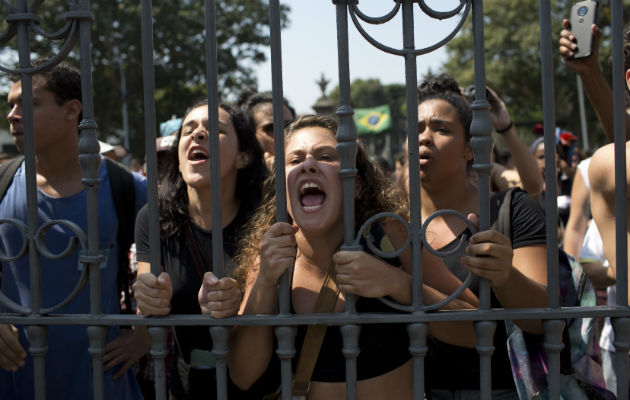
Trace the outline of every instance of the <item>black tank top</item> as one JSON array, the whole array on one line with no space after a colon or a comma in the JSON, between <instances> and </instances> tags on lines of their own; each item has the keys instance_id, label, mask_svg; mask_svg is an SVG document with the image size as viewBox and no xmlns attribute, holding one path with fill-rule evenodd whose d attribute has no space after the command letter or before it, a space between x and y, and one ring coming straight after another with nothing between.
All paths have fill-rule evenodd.
<instances>
[{"instance_id":1,"label":"black tank top","mask_svg":"<svg viewBox=\"0 0 630 400\"><path fill-rule=\"evenodd\" d=\"M388 372L402 365L411 358L408 348L409 340L405 324L363 324L361 328L359 338L360 353L357 359L357 379L362 380L372 378ZM322 382L345 382L345 359L342 352L343 341L339 326L329 326L326 333L315 367L311 380ZM356 308L358 313L399 313L375 298L357 297ZM366 236L375 243L379 245L386 236L381 226L376 222L371 228L370 232L362 237L361 244L366 253L373 255L366 243ZM307 326L298 326L297 330L296 345L298 355L303 344ZM394 266L400 267L400 262L397 258L383 260ZM293 366L295 370L298 357L294 357Z\"/></svg>"}]
</instances>

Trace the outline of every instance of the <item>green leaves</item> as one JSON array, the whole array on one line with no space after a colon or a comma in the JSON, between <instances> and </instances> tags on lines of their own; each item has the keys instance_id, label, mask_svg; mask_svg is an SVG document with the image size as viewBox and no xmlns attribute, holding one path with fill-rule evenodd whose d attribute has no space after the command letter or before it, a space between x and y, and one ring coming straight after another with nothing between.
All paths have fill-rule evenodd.
<instances>
[{"instance_id":1,"label":"green leaves","mask_svg":"<svg viewBox=\"0 0 630 400\"><path fill-rule=\"evenodd\" d=\"M144 154L144 128L141 26L141 1L109 0L90 2L95 19L92 24L92 47L94 111L101 138L122 135L122 97L128 102L131 149L135 157L141 158ZM195 0L152 0L153 29L157 123L170 118L171 114L181 115L189 105L206 94L205 19L204 1ZM217 49L217 62L221 98L234 97L243 88L257 86L252 66L265 60L264 47L269 46L269 19L268 0L216 0ZM68 0L48 0L40 7L39 14L43 20L41 26L48 31L58 30L65 21L59 16L68 9ZM33 51L40 55L55 54L59 45L37 37L31 42ZM125 94L121 89L120 69L122 65L127 84ZM288 6L282 6L283 25L287 24ZM78 49L70 55L76 62L79 58Z\"/></svg>"},{"instance_id":2,"label":"green leaves","mask_svg":"<svg viewBox=\"0 0 630 400\"><path fill-rule=\"evenodd\" d=\"M506 1L502 0L486 0L483 4L485 17L484 34L487 84L491 87L505 100L513 119L523 133L531 134L531 126L543 120L540 48L539 0ZM565 0L551 1L552 25L552 39L556 117L556 124L575 133L580 132L575 73L563 64L558 53L558 40L561 29L562 19L567 17L573 1ZM469 19L458 36L447 44L448 59L444 66L445 71L455 77L462 87L474 83L472 38L472 23ZM610 68L608 67L610 31L604 28L610 25L610 2L600 1L598 25L604 31L599 60L605 76L610 78ZM587 103L587 116L590 144L604 143L605 138L592 109Z\"/></svg>"}]
</instances>

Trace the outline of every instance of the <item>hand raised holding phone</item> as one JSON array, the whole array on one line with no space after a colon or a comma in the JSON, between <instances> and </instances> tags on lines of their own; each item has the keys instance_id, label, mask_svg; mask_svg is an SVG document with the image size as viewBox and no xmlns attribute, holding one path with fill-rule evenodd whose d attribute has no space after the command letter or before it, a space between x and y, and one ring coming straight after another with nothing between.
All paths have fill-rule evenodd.
<instances>
[{"instance_id":1,"label":"hand raised holding phone","mask_svg":"<svg viewBox=\"0 0 630 400\"><path fill-rule=\"evenodd\" d=\"M594 37L593 26L597 20L597 10L598 2L594 0L588 0L575 3L571 9L569 19L570 27L573 37L572 42L577 46L571 49L572 56L566 55L566 58L572 58L576 59L590 57L593 51L593 41Z\"/></svg>"}]
</instances>

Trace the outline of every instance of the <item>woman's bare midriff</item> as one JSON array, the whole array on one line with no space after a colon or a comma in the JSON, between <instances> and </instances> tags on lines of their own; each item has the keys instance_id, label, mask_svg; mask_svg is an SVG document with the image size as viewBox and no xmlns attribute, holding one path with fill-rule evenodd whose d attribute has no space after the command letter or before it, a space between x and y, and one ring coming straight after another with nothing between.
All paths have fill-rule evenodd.
<instances>
[{"instance_id":1,"label":"woman's bare midriff","mask_svg":"<svg viewBox=\"0 0 630 400\"><path fill-rule=\"evenodd\" d=\"M411 399L413 394L413 383L412 360L410 360L401 366L385 374L372 378L357 382L357 398L361 400L403 399ZM345 399L345 394L346 387L345 382L319 382L311 381L310 391L307 397L308 400L328 400Z\"/></svg>"}]
</instances>

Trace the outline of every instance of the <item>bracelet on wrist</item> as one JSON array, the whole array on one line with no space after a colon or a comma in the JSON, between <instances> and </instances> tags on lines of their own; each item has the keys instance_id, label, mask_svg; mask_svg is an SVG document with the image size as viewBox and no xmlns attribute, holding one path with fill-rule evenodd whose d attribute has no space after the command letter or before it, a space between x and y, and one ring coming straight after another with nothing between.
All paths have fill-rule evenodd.
<instances>
[{"instance_id":1,"label":"bracelet on wrist","mask_svg":"<svg viewBox=\"0 0 630 400\"><path fill-rule=\"evenodd\" d=\"M505 128L501 129L495 129L497 133L501 134L502 135L504 134L514 126L513 121L510 121L510 122Z\"/></svg>"}]
</instances>

